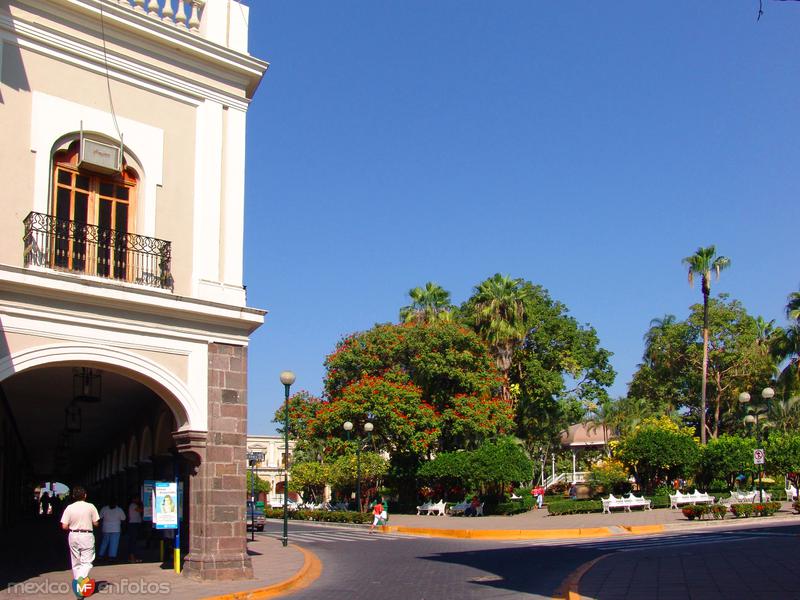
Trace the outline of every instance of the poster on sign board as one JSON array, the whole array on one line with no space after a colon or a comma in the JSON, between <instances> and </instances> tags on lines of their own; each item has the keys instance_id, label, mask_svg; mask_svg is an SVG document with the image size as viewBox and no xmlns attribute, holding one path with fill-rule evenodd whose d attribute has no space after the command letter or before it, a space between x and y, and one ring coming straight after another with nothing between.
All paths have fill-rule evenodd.
<instances>
[{"instance_id":1,"label":"poster on sign board","mask_svg":"<svg viewBox=\"0 0 800 600\"><path fill-rule=\"evenodd\" d=\"M153 517L152 504L152 496L155 482L152 480L144 480L142 487L142 494L141 498L143 506L143 521L152 521Z\"/></svg>"},{"instance_id":2,"label":"poster on sign board","mask_svg":"<svg viewBox=\"0 0 800 600\"><path fill-rule=\"evenodd\" d=\"M178 525L178 491L176 482L155 482L153 494L153 521L157 529L175 529Z\"/></svg>"}]
</instances>

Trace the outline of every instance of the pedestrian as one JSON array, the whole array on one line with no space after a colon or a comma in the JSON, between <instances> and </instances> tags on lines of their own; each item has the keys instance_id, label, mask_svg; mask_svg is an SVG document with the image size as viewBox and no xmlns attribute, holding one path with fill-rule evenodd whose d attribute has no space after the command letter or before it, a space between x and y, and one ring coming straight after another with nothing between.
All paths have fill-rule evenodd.
<instances>
[{"instance_id":1,"label":"pedestrian","mask_svg":"<svg viewBox=\"0 0 800 600\"><path fill-rule=\"evenodd\" d=\"M99 514L102 521L102 538L99 553L99 558L104 560L107 556L110 560L115 561L117 557L120 537L121 535L121 523L126 520L125 512L113 500L101 509Z\"/></svg>"},{"instance_id":2,"label":"pedestrian","mask_svg":"<svg viewBox=\"0 0 800 600\"><path fill-rule=\"evenodd\" d=\"M388 520L388 504L389 504L385 497L381 496L381 502L383 509L381 514L381 518L383 522L384 526Z\"/></svg>"},{"instance_id":3,"label":"pedestrian","mask_svg":"<svg viewBox=\"0 0 800 600\"><path fill-rule=\"evenodd\" d=\"M477 516L477 511L480 505L480 501L477 495L473 497L470 506L465 509L464 514L466 516Z\"/></svg>"},{"instance_id":4,"label":"pedestrian","mask_svg":"<svg viewBox=\"0 0 800 600\"><path fill-rule=\"evenodd\" d=\"M379 524L381 524L383 511L383 505L380 500L376 500L373 506L373 521L370 527L369 533L373 533L374 527Z\"/></svg>"},{"instance_id":5,"label":"pedestrian","mask_svg":"<svg viewBox=\"0 0 800 600\"><path fill-rule=\"evenodd\" d=\"M132 497L128 507L127 524L127 538L129 558L129 562L138 563L142 561L136 555L136 547L139 538L143 520L143 507L141 501L136 496Z\"/></svg>"},{"instance_id":6,"label":"pedestrian","mask_svg":"<svg viewBox=\"0 0 800 600\"><path fill-rule=\"evenodd\" d=\"M51 500L51 508L52 514L56 519L62 513L63 503L62 499L58 494L54 493Z\"/></svg>"},{"instance_id":7,"label":"pedestrian","mask_svg":"<svg viewBox=\"0 0 800 600\"><path fill-rule=\"evenodd\" d=\"M87 495L85 489L80 486L75 486L72 490L72 496L75 501L66 507L60 521L63 530L69 531L68 542L70 553L73 579L77 580L88 576L95 558L95 540L92 527L98 527L100 518L97 509L93 504L86 502Z\"/></svg>"},{"instance_id":8,"label":"pedestrian","mask_svg":"<svg viewBox=\"0 0 800 600\"><path fill-rule=\"evenodd\" d=\"M576 500L577 498L577 487L576 485L573 481L570 485L569 490L569 496L570 500Z\"/></svg>"},{"instance_id":9,"label":"pedestrian","mask_svg":"<svg viewBox=\"0 0 800 600\"><path fill-rule=\"evenodd\" d=\"M40 498L40 514L46 518L50 512L52 506L51 501L50 495L46 490Z\"/></svg>"},{"instance_id":10,"label":"pedestrian","mask_svg":"<svg viewBox=\"0 0 800 600\"><path fill-rule=\"evenodd\" d=\"M544 489L540 486L536 486L531 492L535 499L536 503L536 508L541 510L543 503Z\"/></svg>"}]
</instances>

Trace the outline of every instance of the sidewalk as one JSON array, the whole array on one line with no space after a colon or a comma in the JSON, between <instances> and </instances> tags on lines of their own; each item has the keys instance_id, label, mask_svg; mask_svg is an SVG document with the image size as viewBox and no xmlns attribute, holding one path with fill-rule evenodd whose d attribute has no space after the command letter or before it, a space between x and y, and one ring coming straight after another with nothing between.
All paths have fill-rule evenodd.
<instances>
[{"instance_id":1,"label":"sidewalk","mask_svg":"<svg viewBox=\"0 0 800 600\"><path fill-rule=\"evenodd\" d=\"M105 599L144 598L163 594L178 600L198 600L236 594L237 600L246 600L248 591L282 584L301 586L318 572L321 567L314 555L291 544L285 549L278 539L258 535L255 542L247 542L256 578L242 581L201 582L190 579L174 572L170 555L164 565L158 559L158 549L154 548L142 563L130 564L124 562L95 565L90 574L99 587L96 597ZM65 536L55 531L49 523L40 521L26 523L24 538L9 535L4 541L21 542L16 548L6 543L0 553L0 597L20 599L43 598L74 600L75 596L70 587L72 580Z\"/></svg>"},{"instance_id":2,"label":"sidewalk","mask_svg":"<svg viewBox=\"0 0 800 600\"><path fill-rule=\"evenodd\" d=\"M545 508L511 516L462 517L444 516L390 515L390 521L382 531L446 537L497 539L552 539L586 537L603 537L616 535L658 533L666 531L704 530L710 527L736 525L753 525L757 523L777 523L786 520L800 522L800 516L793 515L790 504L783 502L783 510L776 515L767 519L739 519L727 518L721 521L706 520L700 521L688 521L681 511L670 509L636 510L629 513L616 511L610 514L595 513L557 516L549 516Z\"/></svg>"}]
</instances>

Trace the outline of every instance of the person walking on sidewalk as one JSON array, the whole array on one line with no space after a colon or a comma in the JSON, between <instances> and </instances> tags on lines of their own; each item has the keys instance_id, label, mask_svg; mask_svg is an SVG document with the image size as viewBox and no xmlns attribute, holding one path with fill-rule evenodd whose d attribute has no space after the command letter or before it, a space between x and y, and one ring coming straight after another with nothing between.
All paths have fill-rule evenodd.
<instances>
[{"instance_id":1,"label":"person walking on sidewalk","mask_svg":"<svg viewBox=\"0 0 800 600\"><path fill-rule=\"evenodd\" d=\"M374 527L379 524L382 524L382 516L384 511L383 506L380 500L377 500L373 506L373 521L370 527L369 533L373 533Z\"/></svg>"},{"instance_id":2,"label":"person walking on sidewalk","mask_svg":"<svg viewBox=\"0 0 800 600\"><path fill-rule=\"evenodd\" d=\"M118 552L119 542L121 534L121 523L126 519L125 512L112 501L101 509L100 514L102 521L102 539L99 552L99 559L105 559L107 555L112 561L116 560Z\"/></svg>"},{"instance_id":3,"label":"person walking on sidewalk","mask_svg":"<svg viewBox=\"0 0 800 600\"><path fill-rule=\"evenodd\" d=\"M127 538L129 558L129 562L134 563L142 562L136 555L136 548L140 534L143 520L143 509L142 504L138 497L133 497L128 508L128 517L127 521L128 525L127 534Z\"/></svg>"},{"instance_id":4,"label":"person walking on sidewalk","mask_svg":"<svg viewBox=\"0 0 800 600\"><path fill-rule=\"evenodd\" d=\"M536 502L536 508L541 510L543 503L544 489L540 486L536 486L531 492Z\"/></svg>"},{"instance_id":5,"label":"person walking on sidewalk","mask_svg":"<svg viewBox=\"0 0 800 600\"><path fill-rule=\"evenodd\" d=\"M65 509L60 521L63 530L69 531L68 538L73 579L87 577L93 565L95 554L95 540L93 532L93 528L99 525L100 518L96 507L92 504L85 501L87 495L85 489L80 486L75 486L72 490L72 496L76 500Z\"/></svg>"}]
</instances>

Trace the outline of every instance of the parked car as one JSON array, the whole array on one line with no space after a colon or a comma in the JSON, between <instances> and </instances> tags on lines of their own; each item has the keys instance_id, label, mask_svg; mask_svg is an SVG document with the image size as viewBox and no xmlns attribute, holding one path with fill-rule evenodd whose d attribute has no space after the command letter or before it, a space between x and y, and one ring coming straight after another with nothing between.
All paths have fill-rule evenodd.
<instances>
[{"instance_id":1,"label":"parked car","mask_svg":"<svg viewBox=\"0 0 800 600\"><path fill-rule=\"evenodd\" d=\"M246 513L245 517L247 530L250 531L254 529L260 532L264 530L265 524L265 515L263 509L259 506L254 506L252 502L248 501L247 504Z\"/></svg>"}]
</instances>

